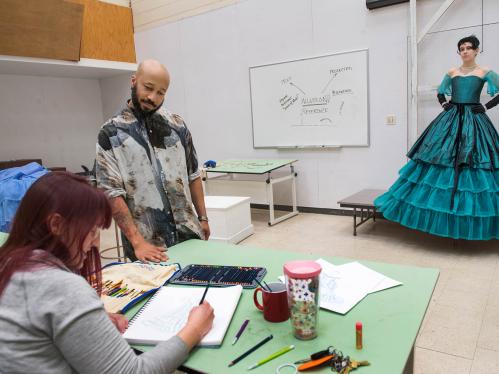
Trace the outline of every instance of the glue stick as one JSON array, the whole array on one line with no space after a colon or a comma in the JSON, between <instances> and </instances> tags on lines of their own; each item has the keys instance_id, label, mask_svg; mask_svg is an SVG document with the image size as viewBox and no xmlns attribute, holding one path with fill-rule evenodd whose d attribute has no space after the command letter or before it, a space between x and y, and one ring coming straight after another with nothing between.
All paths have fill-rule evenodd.
<instances>
[{"instance_id":1,"label":"glue stick","mask_svg":"<svg viewBox=\"0 0 499 374\"><path fill-rule=\"evenodd\" d=\"M356 348L360 350L361 348L362 350L362 322L357 322L356 325Z\"/></svg>"}]
</instances>

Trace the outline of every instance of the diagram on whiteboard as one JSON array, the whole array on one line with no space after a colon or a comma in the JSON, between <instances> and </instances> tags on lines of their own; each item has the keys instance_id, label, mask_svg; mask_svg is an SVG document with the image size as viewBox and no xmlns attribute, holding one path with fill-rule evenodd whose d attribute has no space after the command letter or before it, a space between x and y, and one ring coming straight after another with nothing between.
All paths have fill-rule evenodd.
<instances>
[{"instance_id":1,"label":"diagram on whiteboard","mask_svg":"<svg viewBox=\"0 0 499 374\"><path fill-rule=\"evenodd\" d=\"M367 50L351 52L260 66L250 68L250 76L254 147L332 146L368 145L368 101Z\"/></svg>"},{"instance_id":2,"label":"diagram on whiteboard","mask_svg":"<svg viewBox=\"0 0 499 374\"><path fill-rule=\"evenodd\" d=\"M329 73L330 77L323 88L318 93L314 90L309 90L306 83L295 83L291 75L280 80L284 92L278 103L284 111L299 111L300 123L292 123L291 126L330 126L337 125L340 121L335 120L335 117L342 117L345 104L345 100L344 95L352 95L354 91L350 88L337 87L334 81L340 82L342 73L353 72L351 65L337 69L330 69ZM304 89L300 88L301 85Z\"/></svg>"}]
</instances>

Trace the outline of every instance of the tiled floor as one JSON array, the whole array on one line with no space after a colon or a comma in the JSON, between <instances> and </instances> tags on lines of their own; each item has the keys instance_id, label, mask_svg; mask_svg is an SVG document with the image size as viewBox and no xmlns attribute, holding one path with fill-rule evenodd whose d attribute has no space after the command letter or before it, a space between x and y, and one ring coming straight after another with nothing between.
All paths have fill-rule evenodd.
<instances>
[{"instance_id":1,"label":"tiled floor","mask_svg":"<svg viewBox=\"0 0 499 374\"><path fill-rule=\"evenodd\" d=\"M415 358L415 374L451 373L456 374L499 374L499 241L479 242L458 241L433 236L405 228L385 220L379 220L375 223L369 222L359 228L357 237L352 236L352 217L314 214L302 214L269 228L267 224L268 211L252 210L252 219L256 232L239 244L323 255L330 255L392 263L440 268L440 276L416 343ZM114 245L114 229L102 234L102 247Z\"/></svg>"}]
</instances>

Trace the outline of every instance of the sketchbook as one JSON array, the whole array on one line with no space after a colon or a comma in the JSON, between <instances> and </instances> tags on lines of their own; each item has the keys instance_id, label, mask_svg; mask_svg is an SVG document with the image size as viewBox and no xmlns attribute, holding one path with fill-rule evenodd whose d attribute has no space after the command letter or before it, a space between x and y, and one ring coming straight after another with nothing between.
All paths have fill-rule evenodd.
<instances>
[{"instance_id":1,"label":"sketchbook","mask_svg":"<svg viewBox=\"0 0 499 374\"><path fill-rule=\"evenodd\" d=\"M174 287L170 285L161 288L144 306L129 323L129 327L123 335L129 344L150 345L155 345L167 340L178 333L186 324L190 310L199 303L205 290L205 287ZM221 345L238 303L242 292L242 287L239 285L231 287L215 288L209 288L205 298L214 309L215 316L212 329L200 342L199 346L216 346Z\"/></svg>"}]
</instances>

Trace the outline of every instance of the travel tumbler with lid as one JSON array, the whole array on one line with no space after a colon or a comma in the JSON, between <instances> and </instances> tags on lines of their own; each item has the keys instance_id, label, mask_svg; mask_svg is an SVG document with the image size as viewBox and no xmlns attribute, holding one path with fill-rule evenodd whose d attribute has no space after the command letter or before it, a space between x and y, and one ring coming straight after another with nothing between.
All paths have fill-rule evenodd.
<instances>
[{"instance_id":1,"label":"travel tumbler with lid","mask_svg":"<svg viewBox=\"0 0 499 374\"><path fill-rule=\"evenodd\" d=\"M284 264L284 272L286 279L288 302L293 333L296 338L303 340L313 339L317 336L319 301L319 275L321 271L321 265L313 261L292 261Z\"/></svg>"}]
</instances>

